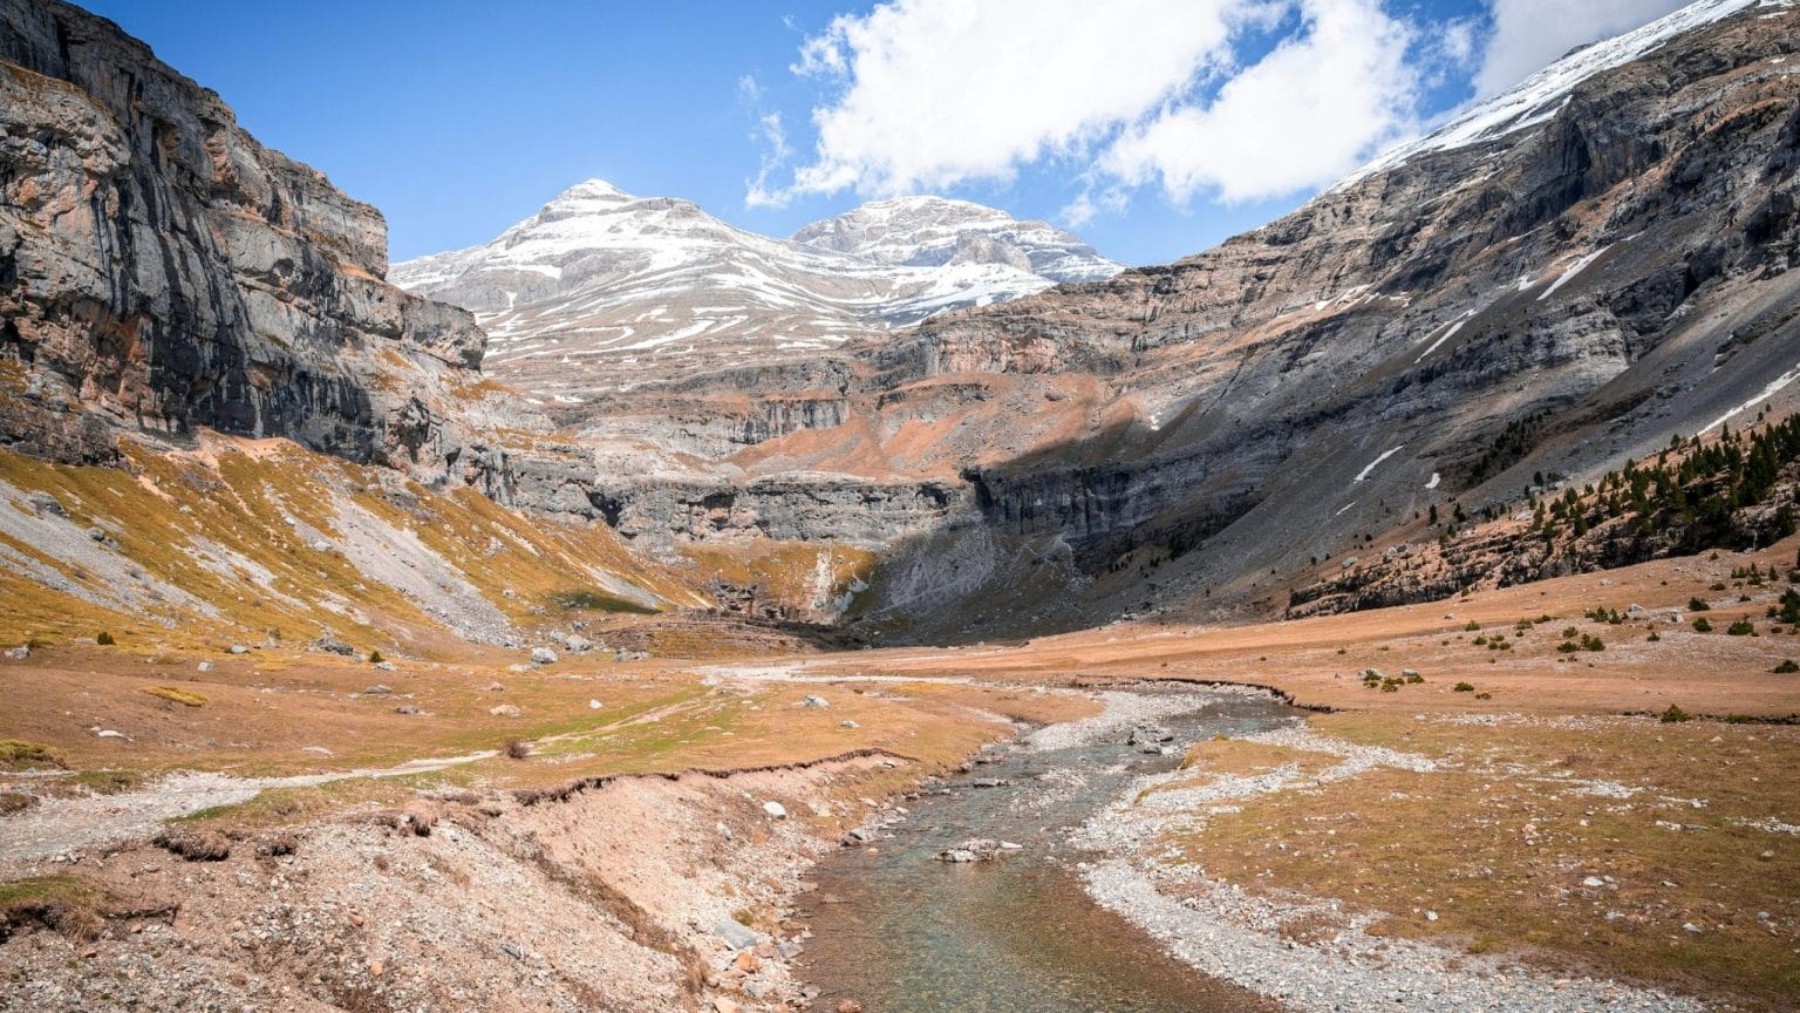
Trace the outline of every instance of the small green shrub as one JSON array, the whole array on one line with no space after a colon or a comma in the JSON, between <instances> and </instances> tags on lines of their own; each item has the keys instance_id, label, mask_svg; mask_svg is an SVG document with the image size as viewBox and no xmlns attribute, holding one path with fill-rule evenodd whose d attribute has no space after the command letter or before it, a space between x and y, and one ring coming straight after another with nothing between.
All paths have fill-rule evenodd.
<instances>
[{"instance_id":1,"label":"small green shrub","mask_svg":"<svg viewBox=\"0 0 1800 1013\"><path fill-rule=\"evenodd\" d=\"M1662 713L1659 719L1661 723L1680 723L1690 721L1692 716L1675 704L1670 704L1668 708Z\"/></svg>"},{"instance_id":2,"label":"small green shrub","mask_svg":"<svg viewBox=\"0 0 1800 1013\"><path fill-rule=\"evenodd\" d=\"M115 638L107 631L100 631L96 637L96 643L101 646L111 646L116 643Z\"/></svg>"},{"instance_id":3,"label":"small green shrub","mask_svg":"<svg viewBox=\"0 0 1800 1013\"><path fill-rule=\"evenodd\" d=\"M1712 607L1706 601L1696 596L1690 599L1688 606L1689 610L1695 612L1709 611Z\"/></svg>"},{"instance_id":4,"label":"small green shrub","mask_svg":"<svg viewBox=\"0 0 1800 1013\"><path fill-rule=\"evenodd\" d=\"M1754 634L1755 630L1753 623L1747 619L1740 619L1729 625L1726 630L1727 634L1731 636L1742 636Z\"/></svg>"},{"instance_id":5,"label":"small green shrub","mask_svg":"<svg viewBox=\"0 0 1800 1013\"><path fill-rule=\"evenodd\" d=\"M1465 681L1466 682L1458 682L1453 688L1453 692L1466 693L1472 693L1476 689L1473 685Z\"/></svg>"},{"instance_id":6,"label":"small green shrub","mask_svg":"<svg viewBox=\"0 0 1800 1013\"><path fill-rule=\"evenodd\" d=\"M385 659L378 649L370 653L367 661L371 664L379 664L384 663Z\"/></svg>"},{"instance_id":7,"label":"small green shrub","mask_svg":"<svg viewBox=\"0 0 1800 1013\"><path fill-rule=\"evenodd\" d=\"M1800 672L1800 664L1793 659L1786 659L1775 666L1771 671L1776 674L1790 674Z\"/></svg>"}]
</instances>

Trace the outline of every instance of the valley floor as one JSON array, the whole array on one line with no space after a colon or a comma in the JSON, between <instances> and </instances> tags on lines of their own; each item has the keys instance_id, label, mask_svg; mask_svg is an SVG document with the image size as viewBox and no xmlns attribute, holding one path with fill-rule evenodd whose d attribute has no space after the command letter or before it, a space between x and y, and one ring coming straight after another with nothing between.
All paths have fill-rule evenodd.
<instances>
[{"instance_id":1,"label":"valley floor","mask_svg":"<svg viewBox=\"0 0 1800 1013\"><path fill-rule=\"evenodd\" d=\"M1 714L0 1009L759 1009L805 1000L785 965L808 935L790 908L809 864L852 828L900 819L904 793L994 740L1095 713L1086 690L1147 678L1262 685L1318 711L1297 729L1194 745L1180 771L1140 788L1091 824L1090 889L1204 969L1301 1008L1331 1008L1327 980L1357 988L1352 1005L1491 994L1498 1008L1683 1008L1690 996L1712 1008L1780 1009L1800 987L1800 726L1800 675L1774 671L1800 652L1800 637L1763 614L1787 585L1732 577L1750 564L1788 570L1800 539L1757 553L1665 561L1421 606L1255 627L1200 629L1123 625L1017 645L696 662L581 653L532 667L504 648L389 662L393 667L276 646L215 658L78 644L51 645L0 665L9 705ZM1221 959L1245 939L1262 939L1268 961Z\"/></svg>"}]
</instances>

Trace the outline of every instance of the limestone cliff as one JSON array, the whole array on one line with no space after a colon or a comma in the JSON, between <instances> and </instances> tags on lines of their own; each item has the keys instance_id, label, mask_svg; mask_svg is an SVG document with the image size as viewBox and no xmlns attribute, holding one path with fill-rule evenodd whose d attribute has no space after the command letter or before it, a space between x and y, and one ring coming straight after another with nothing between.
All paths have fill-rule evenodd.
<instances>
[{"instance_id":1,"label":"limestone cliff","mask_svg":"<svg viewBox=\"0 0 1800 1013\"><path fill-rule=\"evenodd\" d=\"M216 94L183 77L109 22L53 0L0 0L0 356L6 393L0 400L0 444L63 460L113 460L117 435L136 432L180 440L202 425L231 434L289 437L311 448L440 477L462 446L452 414L457 387L477 380L485 339L466 312L406 294L386 283L386 228L378 211L339 192L323 175L255 142Z\"/></svg>"}]
</instances>

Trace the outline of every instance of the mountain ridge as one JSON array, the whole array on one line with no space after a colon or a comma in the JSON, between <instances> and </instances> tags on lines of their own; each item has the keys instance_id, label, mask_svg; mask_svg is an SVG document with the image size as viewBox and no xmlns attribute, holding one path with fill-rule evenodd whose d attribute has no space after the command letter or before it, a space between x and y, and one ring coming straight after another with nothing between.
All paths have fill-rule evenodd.
<instances>
[{"instance_id":1,"label":"mountain ridge","mask_svg":"<svg viewBox=\"0 0 1800 1013\"><path fill-rule=\"evenodd\" d=\"M490 243L397 263L389 274L395 283L428 297L445 299L474 311L490 338L491 374L540 396L563 421L580 426L583 404L675 370L684 374L725 364L793 358L918 322L944 310L1017 298L1049 287L1061 280L1109 276L1119 269L1076 238L1040 222L1020 222L995 209L938 198L907 198L880 204L880 213L855 212L806 227L788 240L737 229L682 198L636 197L598 178L569 188ZM881 239L867 242L871 223L880 217Z\"/></svg>"}]
</instances>

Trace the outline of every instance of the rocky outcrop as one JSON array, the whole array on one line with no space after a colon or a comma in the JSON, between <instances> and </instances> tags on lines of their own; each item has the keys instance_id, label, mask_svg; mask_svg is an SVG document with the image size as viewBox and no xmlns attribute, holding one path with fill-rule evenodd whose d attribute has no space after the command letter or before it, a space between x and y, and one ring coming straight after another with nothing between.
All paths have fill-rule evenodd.
<instances>
[{"instance_id":1,"label":"rocky outcrop","mask_svg":"<svg viewBox=\"0 0 1800 1013\"><path fill-rule=\"evenodd\" d=\"M0 394L0 442L41 455L74 460L108 460L121 432L181 439L199 426L247 436L281 436L354 460L384 462L440 478L462 443L456 389L477 377L485 340L467 312L411 296L386 283L386 229L379 212L338 192L322 174L263 147L242 130L220 98L172 70L109 22L53 0L0 0L0 321L0 356L6 384Z\"/></svg>"},{"instance_id":2,"label":"rocky outcrop","mask_svg":"<svg viewBox=\"0 0 1800 1013\"><path fill-rule=\"evenodd\" d=\"M813 541L882 546L904 536L978 521L966 489L956 484L927 481L876 482L852 476L800 473L739 482L659 474L635 480L599 479L600 488L590 495L596 512L620 534L647 548L665 551L680 543L712 541Z\"/></svg>"}]
</instances>

